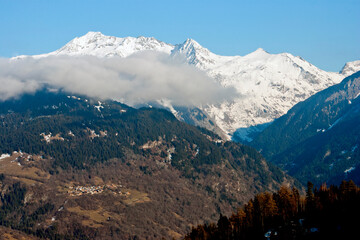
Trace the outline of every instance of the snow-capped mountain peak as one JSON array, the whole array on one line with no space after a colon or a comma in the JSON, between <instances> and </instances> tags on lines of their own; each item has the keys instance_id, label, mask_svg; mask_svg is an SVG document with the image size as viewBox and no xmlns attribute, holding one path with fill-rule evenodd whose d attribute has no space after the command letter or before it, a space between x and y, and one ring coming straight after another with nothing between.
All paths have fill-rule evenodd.
<instances>
[{"instance_id":1,"label":"snow-capped mountain peak","mask_svg":"<svg viewBox=\"0 0 360 240\"><path fill-rule=\"evenodd\" d=\"M182 45L186 48L198 49L202 49L203 47L196 41L193 39L189 38L185 40L183 44L179 44ZM208 51L207 48L206 50Z\"/></svg>"},{"instance_id":2,"label":"snow-capped mountain peak","mask_svg":"<svg viewBox=\"0 0 360 240\"><path fill-rule=\"evenodd\" d=\"M360 60L355 61L346 63L342 69L341 68L340 74L345 75L343 76L348 76L358 71L360 71Z\"/></svg>"},{"instance_id":3,"label":"snow-capped mountain peak","mask_svg":"<svg viewBox=\"0 0 360 240\"><path fill-rule=\"evenodd\" d=\"M339 74L326 72L300 58L287 53L271 54L260 48L253 52L242 57L241 56L227 57L227 62L217 63L214 64L216 67L206 69L207 73L214 78L224 86L234 87L239 94L239 98L233 101L205 107L205 110L225 132L230 133L234 132L238 129L268 123L284 114L294 105L319 91L339 82L343 78Z\"/></svg>"},{"instance_id":4,"label":"snow-capped mountain peak","mask_svg":"<svg viewBox=\"0 0 360 240\"><path fill-rule=\"evenodd\" d=\"M84 35L85 36L74 38L77 39L89 39L104 38L108 36L106 36L100 32L89 31L89 32Z\"/></svg>"},{"instance_id":5,"label":"snow-capped mountain peak","mask_svg":"<svg viewBox=\"0 0 360 240\"><path fill-rule=\"evenodd\" d=\"M238 98L213 105L205 105L201 108L226 134L232 134L238 129L268 123L284 114L297 103L306 99L313 94L337 83L346 76L360 70L360 60L346 64L340 73L334 73L323 71L300 57L296 57L289 53L271 54L261 48L244 56L223 56L215 54L192 39L188 39L180 44L174 45L163 42L151 37L127 37L121 38L110 36L106 36L99 32L90 32L82 36L74 39L58 50L47 54L32 56L34 58L63 55L77 56L88 55L100 57L111 57L115 56L126 57L138 52L150 50L167 54L171 56L182 56L187 63L191 64L204 71L209 76L217 81L224 87L234 87L238 93ZM22 55L13 59L23 58Z\"/></svg>"},{"instance_id":6,"label":"snow-capped mountain peak","mask_svg":"<svg viewBox=\"0 0 360 240\"><path fill-rule=\"evenodd\" d=\"M217 58L221 57L211 52L206 48L202 47L199 43L192 39L187 39L186 41L181 44L176 45L172 52L172 55L175 56L180 55L184 56L187 62L196 66L201 69L205 69L215 64Z\"/></svg>"},{"instance_id":7,"label":"snow-capped mountain peak","mask_svg":"<svg viewBox=\"0 0 360 240\"><path fill-rule=\"evenodd\" d=\"M106 36L99 32L90 32L80 38L76 38L57 51L54 52L54 54L59 55L65 54L66 55L92 55L100 57L108 57L115 56L126 57L136 52L147 50L153 50L169 54L174 47L170 44L164 43L152 37L145 37L141 36L136 38L132 37L119 38L110 36Z\"/></svg>"},{"instance_id":8,"label":"snow-capped mountain peak","mask_svg":"<svg viewBox=\"0 0 360 240\"><path fill-rule=\"evenodd\" d=\"M246 57L250 58L251 57L261 57L259 58L265 57L269 55L269 53L262 48L259 48L257 49L253 52L250 53L245 56Z\"/></svg>"},{"instance_id":9,"label":"snow-capped mountain peak","mask_svg":"<svg viewBox=\"0 0 360 240\"><path fill-rule=\"evenodd\" d=\"M174 47L173 45L163 42L158 40L153 37L145 37L141 36L136 38L134 37L126 37L122 38L111 36L107 36L99 32L88 32L88 33L80 37L75 38L69 42L61 48L53 52L46 54L36 55L31 57L38 58L43 58L43 57L64 55L73 56L87 56L87 55L99 57L112 57L117 56L122 57L126 57L138 52L145 51L155 51L170 54ZM13 58L16 59L23 58L29 56L20 56Z\"/></svg>"}]
</instances>

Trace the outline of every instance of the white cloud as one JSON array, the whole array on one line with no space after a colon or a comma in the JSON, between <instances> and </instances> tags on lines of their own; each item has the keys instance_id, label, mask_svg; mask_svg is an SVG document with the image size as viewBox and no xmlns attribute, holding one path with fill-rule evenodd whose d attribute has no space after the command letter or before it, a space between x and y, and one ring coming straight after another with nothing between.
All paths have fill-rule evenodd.
<instances>
[{"instance_id":1,"label":"white cloud","mask_svg":"<svg viewBox=\"0 0 360 240\"><path fill-rule=\"evenodd\" d=\"M105 99L114 99L132 105L156 101L162 99L170 100L175 105L182 105L186 106L216 103L231 99L235 96L235 90L231 88L224 88L210 78L203 72L177 59L172 58L166 55L150 52L144 52L125 58L110 58L102 59L88 56L80 57L59 56L36 59L30 57L16 60L0 59L0 100L19 97L25 93L32 93L46 86L62 89L74 93Z\"/></svg>"}]
</instances>

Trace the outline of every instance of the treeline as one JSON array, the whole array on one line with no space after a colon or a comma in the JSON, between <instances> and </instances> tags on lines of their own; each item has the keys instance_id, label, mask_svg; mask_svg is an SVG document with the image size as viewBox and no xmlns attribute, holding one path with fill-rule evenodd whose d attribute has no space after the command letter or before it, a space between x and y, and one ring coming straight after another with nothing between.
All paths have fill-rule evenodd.
<instances>
[{"instance_id":1,"label":"treeline","mask_svg":"<svg viewBox=\"0 0 360 240\"><path fill-rule=\"evenodd\" d=\"M275 193L262 193L257 195L240 209L229 217L221 216L216 224L212 223L198 226L185 236L185 240L238 239L305 239L351 239L357 235L358 218L360 215L360 188L355 185L353 181L343 181L339 187L332 185L328 188L325 184L318 188L314 188L313 184L309 182L307 187L306 196L300 195L299 190L295 188L282 187Z\"/></svg>"}]
</instances>

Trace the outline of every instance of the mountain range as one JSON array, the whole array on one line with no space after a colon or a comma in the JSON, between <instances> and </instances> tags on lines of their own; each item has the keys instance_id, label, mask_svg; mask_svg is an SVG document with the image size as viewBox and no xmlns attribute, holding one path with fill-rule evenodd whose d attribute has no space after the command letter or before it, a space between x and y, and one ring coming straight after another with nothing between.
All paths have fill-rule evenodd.
<instances>
[{"instance_id":1,"label":"mountain range","mask_svg":"<svg viewBox=\"0 0 360 240\"><path fill-rule=\"evenodd\" d=\"M233 87L237 94L234 99L212 104L206 104L194 107L201 111L202 120L198 120L198 115L193 116L193 111L188 109L183 113L181 106L170 106L166 104L165 108L169 109L180 119L184 119L183 115L192 117L193 123L214 130L227 139L231 138L243 141L252 141L251 133L260 131L275 119L281 116L297 103L303 101L315 93L340 82L343 78L352 74L360 69L360 61L346 63L342 70L338 73L328 72L322 70L301 58L287 53L271 54L260 48L246 56L221 56L213 53L192 39L188 39L181 44L172 45L150 37L129 37L121 38L106 36L99 32L90 32L83 36L72 40L60 49L50 53L32 56L34 58L40 58L65 55L74 56L85 56L89 55L103 58L120 57L125 58L135 53L146 51L156 51L174 57L181 57L189 64L201 70L224 87ZM18 56L13 59L27 58L31 56ZM159 99L159 105L163 105L164 99Z\"/></svg>"},{"instance_id":2,"label":"mountain range","mask_svg":"<svg viewBox=\"0 0 360 240\"><path fill-rule=\"evenodd\" d=\"M211 52L192 39L187 39L184 43L172 45L153 38L141 37L121 38L106 36L98 32L90 32L84 36L74 39L58 50L42 55L14 57L11 61L30 59L34 66L42 60L60 59L71 64L73 59L92 60L97 64L109 60L113 63L122 64L124 59L139 56L149 51L167 57L207 75L206 80L217 82L219 87L235 89L236 95L231 100L190 106L174 105L169 98L130 106L110 98L95 97L43 83L34 81L34 90L15 97L0 98L0 224L8 228L0 228L0 232L18 234L10 228L43 238L56 239L95 239L180 238L196 224L205 224L217 219L219 214L229 214L261 191L274 192L280 188L297 186L304 193L302 186L309 180L318 185L324 182L337 183L343 179L353 179L359 184L360 158L360 121L360 61L346 63L339 73L323 71L301 58L287 53L271 54L260 48L246 56L221 56ZM225 141L231 139L247 142L251 147L234 141ZM36 78L36 74L28 76L26 71L21 77ZM94 78L97 87L99 79L100 74ZM50 77L56 76L50 67ZM74 72L64 72L72 78ZM132 82L131 72L125 72ZM308 188L308 197L312 190Z\"/></svg>"}]
</instances>

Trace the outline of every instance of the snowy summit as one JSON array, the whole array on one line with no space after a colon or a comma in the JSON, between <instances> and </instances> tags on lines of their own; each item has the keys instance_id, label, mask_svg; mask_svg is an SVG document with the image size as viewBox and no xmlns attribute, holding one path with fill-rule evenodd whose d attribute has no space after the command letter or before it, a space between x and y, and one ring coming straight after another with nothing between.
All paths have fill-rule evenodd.
<instances>
[{"instance_id":1,"label":"snowy summit","mask_svg":"<svg viewBox=\"0 0 360 240\"><path fill-rule=\"evenodd\" d=\"M63 47L51 53L33 56L35 58L64 55L75 56L89 55L103 58L107 58L116 56L124 58L141 51L154 51L164 53L170 56L182 56L188 64L192 64L225 87L235 87L239 96L234 100L199 107L230 137L237 130L271 122L284 114L295 104L328 87L340 82L343 78L355 72L360 70L360 60L346 64L340 73L336 73L323 71L300 57L294 56L288 53L270 54L260 47L255 51L244 56L223 56L215 54L192 39L188 39L181 44L174 45L163 42L151 37L129 37L121 38L110 36L106 36L99 32L90 32L85 35L74 39ZM19 56L18 58L23 58L28 56Z\"/></svg>"}]
</instances>

